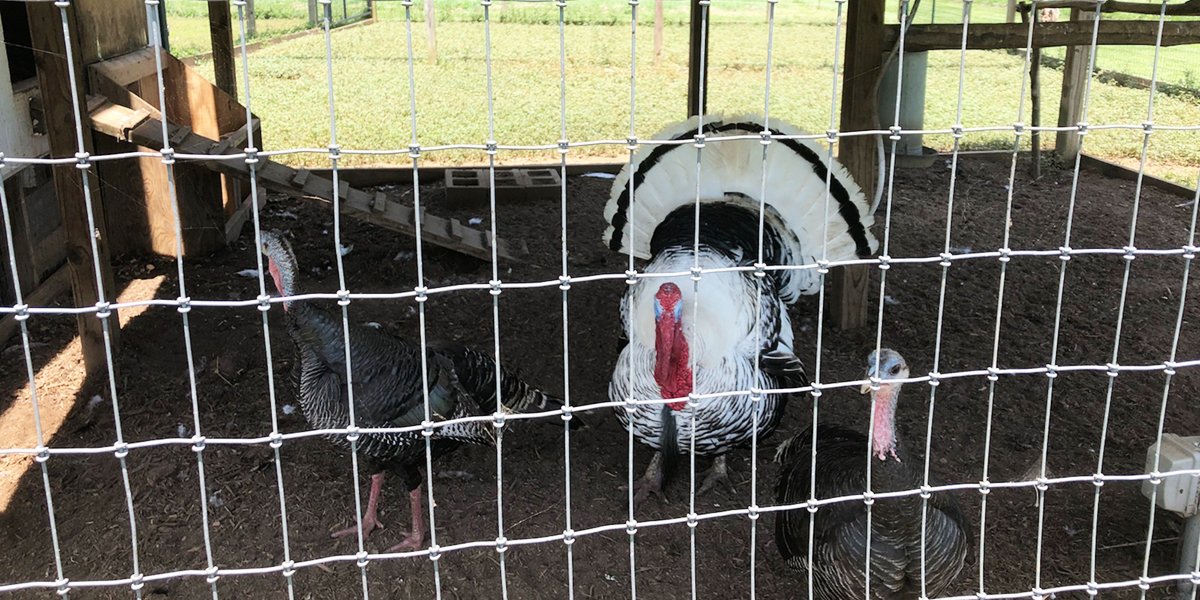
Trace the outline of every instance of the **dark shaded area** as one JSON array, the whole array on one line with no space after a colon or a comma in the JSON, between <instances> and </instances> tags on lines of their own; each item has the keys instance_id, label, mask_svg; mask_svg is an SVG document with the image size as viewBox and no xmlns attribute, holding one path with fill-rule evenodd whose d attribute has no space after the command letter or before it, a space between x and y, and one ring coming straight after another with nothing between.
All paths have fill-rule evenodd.
<instances>
[{"instance_id":1,"label":"dark shaded area","mask_svg":"<svg viewBox=\"0 0 1200 600\"><path fill-rule=\"evenodd\" d=\"M1051 477L1095 473L1110 379L1103 372L1060 374L1049 397L1045 375L1002 377L990 408L985 377L943 380L932 403L927 385L911 385L902 393L897 428L916 458L925 455L927 420L932 409L931 472L944 483L975 483L984 477L985 440L991 435L986 475L993 483L1036 477L1048 423L1047 463ZM930 371L939 348L941 373L990 365L1001 263L990 259L954 262L947 273L940 349L936 341L942 266L894 264L887 273L882 342L902 352L916 374ZM1094 488L1090 482L1052 486L1041 515L1031 489L991 490L983 535L985 588L990 594L1088 582ZM505 281L556 281L544 288L505 291L498 297L502 360L551 392L563 392L563 293L557 288L560 215L557 203L528 201L498 207L500 235L529 242L531 264L499 266ZM252 308L191 310L202 430L209 437L260 437L270 432L268 372L260 313ZM47 462L66 577L79 580L128 577L132 570L125 494L117 461L109 454L54 457ZM203 452L213 557L221 568L266 567L284 561L274 454L267 445L211 445ZM128 441L192 435L192 414L179 313L170 307L149 309L126 327L118 381L123 430ZM142 573L206 567L196 456L187 444L132 451L128 459ZM354 502L349 456L317 438L285 443L281 450L291 558L298 561L357 552L353 539L329 540L328 532L351 524ZM556 417L548 424L514 423L504 436L503 534L511 540L560 534L565 526L563 424ZM605 408L570 438L572 527L577 530L627 521L628 437ZM1109 363L1125 259L1109 255L1075 257L1067 264L1058 363ZM1053 257L1012 259L1006 275L999 366L1038 367L1050 362L1060 261ZM617 303L625 285L620 279L574 283L568 293L571 403L603 402L617 350ZM1142 257L1132 261L1119 364L1160 364L1170 356L1185 260L1178 256ZM469 447L434 464L437 543L443 546L497 537L496 453ZM897 173L889 253L892 257L933 256L943 251L950 169L941 159L928 169ZM1108 474L1141 473L1164 399L1164 374L1127 372L1114 379L1103 471ZM16 497L0 517L0 583L55 578L40 470L25 472ZM962 160L951 215L953 252L993 250L1002 245L1008 164ZM1107 483L1100 491L1097 580L1133 580L1141 573L1149 510L1138 483ZM416 282L412 239L344 218L342 224L348 289L366 292L411 289ZM695 529L697 587L702 598L748 597L752 522L736 517L701 522ZM1031 183L1019 167L1012 216L1012 248L1057 249L1063 242L1072 174L1054 171ZM684 524L637 530L635 572L639 598L686 598L691 596L690 529ZM568 181L568 263L572 275L623 272L627 259L602 247L602 211L610 180L581 177ZM291 230L306 288L315 291L337 290L330 211L281 198L265 208L265 227ZM1127 244L1135 186L1083 173L1070 246L1119 248ZM581 537L572 546L576 598L630 597L629 538L621 530ZM492 298L485 290L432 295L424 307L429 336L486 349L492 344ZM503 554L511 598L566 598L568 547L560 542L511 547ZM258 281L235 273L256 266L249 227L231 253L187 262L188 295L195 299L247 299L259 294ZM494 549L444 553L439 562L443 598L500 597L500 557ZM1186 243L1191 208L1159 190L1144 190L1135 245L1140 248L1177 248ZM371 598L434 597L432 563L423 559L372 562L366 569ZM819 381L859 379L876 338L874 328L845 332L825 329ZM754 544L758 598L805 597L805 582L777 557L769 515L759 520ZM362 572L350 561L300 569L292 580L298 598L359 597ZM51 446L104 446L115 439L111 404L89 413L79 403ZM416 338L419 314L412 300L351 302L350 319ZM1165 430L1185 434L1200 430L1195 369L1180 369L1166 397ZM490 280L491 267L432 247L423 254L427 286ZM811 403L794 402L776 437L758 448L757 503L769 506L777 467L771 462L775 445L812 421ZM752 494L748 451L729 459L736 493L720 491L696 499L700 514L748 505ZM820 399L821 418L865 431L869 403L854 390L833 390ZM216 584L222 597L285 597L286 579L276 574L222 577ZM398 542L408 508L397 486L384 489L381 518L388 527L367 538L366 549L377 552ZM273 308L270 336L278 406L295 405L287 378L294 354ZM799 352L815 379L817 297L806 297L792 310ZM74 332L72 318L32 318L39 362L52 357ZM212 597L202 576L150 583L148 593L179 598ZM669 505L649 504L638 519L682 517L687 510L686 475L668 489ZM428 186L420 198L437 215L488 220L484 211L446 207L439 186ZM4 356L0 398L10 399L25 383L17 356ZM1173 572L1175 543L1154 543L1149 575ZM1178 360L1195 359L1194 301L1184 315ZM128 598L128 587L72 590L71 598ZM168 274L159 296L176 296L173 262L155 259L153 275ZM979 589L977 555L952 593L969 594ZM980 494L958 495L974 527L979 528ZM1160 512L1153 538L1174 538L1179 524ZM300 413L277 414L283 432L307 429ZM121 282L149 276L144 261L119 268ZM382 188L395 201L411 202L411 189ZM1106 598L1137 598L1137 587L1100 593ZM638 445L634 473L639 476L650 454ZM1159 585L1148 596L1167 599L1174 588ZM11 594L12 598L46 598L49 590ZM1041 581L1034 580L1041 522ZM878 272L872 283L872 315L878 308Z\"/></svg>"}]
</instances>

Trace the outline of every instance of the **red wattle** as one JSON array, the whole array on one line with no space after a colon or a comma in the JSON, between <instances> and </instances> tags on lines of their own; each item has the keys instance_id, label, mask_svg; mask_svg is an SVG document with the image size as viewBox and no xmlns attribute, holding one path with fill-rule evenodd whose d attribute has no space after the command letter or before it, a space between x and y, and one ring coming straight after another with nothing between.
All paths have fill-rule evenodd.
<instances>
[{"instance_id":1,"label":"red wattle","mask_svg":"<svg viewBox=\"0 0 1200 600\"><path fill-rule=\"evenodd\" d=\"M689 348L682 330L682 324L677 322L672 315L664 315L657 324L656 333L656 352L655 379L660 387L660 393L664 399L685 398L692 392L692 372L689 362ZM672 410L682 410L687 404L685 399L665 404Z\"/></svg>"}]
</instances>

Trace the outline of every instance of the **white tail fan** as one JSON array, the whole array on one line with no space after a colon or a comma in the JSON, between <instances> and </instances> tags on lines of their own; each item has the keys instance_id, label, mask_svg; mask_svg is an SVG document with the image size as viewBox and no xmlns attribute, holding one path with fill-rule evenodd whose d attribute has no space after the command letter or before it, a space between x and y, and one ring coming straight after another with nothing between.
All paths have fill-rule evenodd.
<instances>
[{"instance_id":1,"label":"white tail fan","mask_svg":"<svg viewBox=\"0 0 1200 600\"><path fill-rule=\"evenodd\" d=\"M757 213L762 198L766 204L765 224L776 229L788 251L779 261L788 266L812 265L818 260L841 261L870 256L879 245L869 230L874 221L862 191L842 165L830 159L826 150L810 140L775 139L767 146L765 196L763 182L763 118L751 116L728 118L717 115L703 117L705 142L700 158L699 196L702 203L721 202L739 204ZM612 250L630 252L641 258L650 259L650 240L656 228L674 210L697 202L697 150L693 143L643 145L615 179L604 215L609 224L603 239ZM783 293L784 298L817 292L819 279L814 269L787 271ZM696 136L699 117L665 128L654 139L688 141ZM773 118L769 123L772 136L805 135L801 130ZM748 139L718 140L729 136L752 136ZM629 197L631 175L634 186L632 204ZM832 174L827 187L826 174Z\"/></svg>"}]
</instances>

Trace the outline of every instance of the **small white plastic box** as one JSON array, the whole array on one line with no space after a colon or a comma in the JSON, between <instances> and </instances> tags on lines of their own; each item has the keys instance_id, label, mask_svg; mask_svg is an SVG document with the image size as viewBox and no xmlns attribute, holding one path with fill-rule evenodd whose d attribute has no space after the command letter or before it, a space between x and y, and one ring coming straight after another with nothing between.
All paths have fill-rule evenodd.
<instances>
[{"instance_id":1,"label":"small white plastic box","mask_svg":"<svg viewBox=\"0 0 1200 600\"><path fill-rule=\"evenodd\" d=\"M1175 512L1185 517L1196 515L1200 510L1200 477L1189 474L1180 474L1163 478L1159 488L1156 503L1159 508ZM1200 436L1184 437L1174 434L1164 433L1161 441L1162 449L1156 470L1161 473L1175 471L1200 469ZM1148 448L1145 473L1155 472L1154 462L1157 445ZM1144 480L1142 486L1142 493L1150 498L1153 486L1149 480Z\"/></svg>"}]
</instances>

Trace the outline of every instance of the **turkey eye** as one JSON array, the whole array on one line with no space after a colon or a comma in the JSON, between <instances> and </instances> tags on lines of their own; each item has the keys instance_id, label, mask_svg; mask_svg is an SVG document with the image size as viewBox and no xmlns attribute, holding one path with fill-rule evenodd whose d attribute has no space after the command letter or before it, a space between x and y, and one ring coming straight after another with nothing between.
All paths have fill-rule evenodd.
<instances>
[{"instance_id":1,"label":"turkey eye","mask_svg":"<svg viewBox=\"0 0 1200 600\"><path fill-rule=\"evenodd\" d=\"M891 375L895 375L899 373L900 369L899 365L894 365L890 370Z\"/></svg>"}]
</instances>

